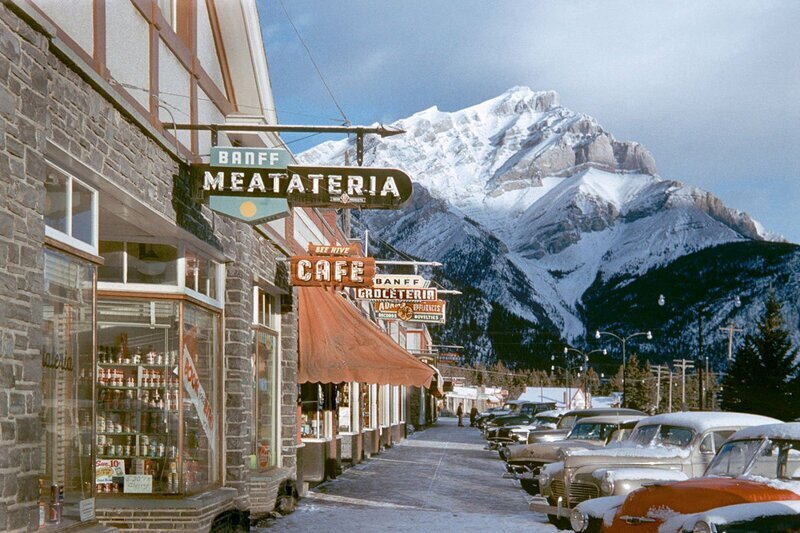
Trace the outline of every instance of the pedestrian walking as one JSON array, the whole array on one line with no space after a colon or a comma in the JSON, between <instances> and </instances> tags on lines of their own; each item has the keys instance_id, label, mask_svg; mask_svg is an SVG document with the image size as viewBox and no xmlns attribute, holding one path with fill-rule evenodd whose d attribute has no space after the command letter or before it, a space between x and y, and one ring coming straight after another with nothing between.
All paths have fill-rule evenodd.
<instances>
[{"instance_id":1,"label":"pedestrian walking","mask_svg":"<svg viewBox=\"0 0 800 533\"><path fill-rule=\"evenodd\" d=\"M476 419L479 413L477 407L473 406L470 412L470 427L475 427L476 421Z\"/></svg>"},{"instance_id":2,"label":"pedestrian walking","mask_svg":"<svg viewBox=\"0 0 800 533\"><path fill-rule=\"evenodd\" d=\"M458 425L459 427L463 427L463 423L462 419L463 415L463 403L459 403L456 414L457 414L458 420Z\"/></svg>"}]
</instances>

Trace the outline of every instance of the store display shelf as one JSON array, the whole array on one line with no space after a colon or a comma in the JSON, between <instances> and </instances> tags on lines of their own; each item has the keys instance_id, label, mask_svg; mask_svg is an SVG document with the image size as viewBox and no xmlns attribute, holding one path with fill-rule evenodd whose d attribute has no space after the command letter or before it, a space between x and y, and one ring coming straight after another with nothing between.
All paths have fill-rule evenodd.
<instances>
[{"instance_id":1,"label":"store display shelf","mask_svg":"<svg viewBox=\"0 0 800 533\"><path fill-rule=\"evenodd\" d=\"M141 390L141 387L137 387L115 386L102 384L98 384L100 387L111 390Z\"/></svg>"},{"instance_id":2,"label":"store display shelf","mask_svg":"<svg viewBox=\"0 0 800 533\"><path fill-rule=\"evenodd\" d=\"M152 456L128 455L97 455L96 457L100 459L139 459L162 460L174 460L174 457L160 456L156 457Z\"/></svg>"}]
</instances>

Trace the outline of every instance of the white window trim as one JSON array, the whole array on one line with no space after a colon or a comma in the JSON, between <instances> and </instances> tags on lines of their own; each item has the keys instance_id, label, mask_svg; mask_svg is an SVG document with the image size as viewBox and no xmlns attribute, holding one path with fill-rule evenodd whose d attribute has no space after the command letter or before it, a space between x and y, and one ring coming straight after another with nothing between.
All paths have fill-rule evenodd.
<instances>
[{"instance_id":1,"label":"white window trim","mask_svg":"<svg viewBox=\"0 0 800 533\"><path fill-rule=\"evenodd\" d=\"M58 172L62 174L67 178L66 195L66 232L45 225L45 235L48 237L68 245L84 252L94 255L99 255L98 249L99 237L99 193L97 189L80 180L64 169L48 161L47 165ZM92 196L92 243L87 243L72 236L72 200L73 182L76 182L91 192Z\"/></svg>"},{"instance_id":2,"label":"white window trim","mask_svg":"<svg viewBox=\"0 0 800 533\"><path fill-rule=\"evenodd\" d=\"M253 325L263 329L275 336L276 348L276 355L273 362L273 368L275 379L274 400L275 423L273 427L275 442L275 467L283 467L282 413L283 415L282 402L283 379L282 372L282 350L281 317L280 309L281 305L281 296L265 290L255 284L253 288ZM259 322L260 311L259 306L260 299L259 290L264 292L273 299L272 311L271 316L272 324L268 325Z\"/></svg>"}]
</instances>

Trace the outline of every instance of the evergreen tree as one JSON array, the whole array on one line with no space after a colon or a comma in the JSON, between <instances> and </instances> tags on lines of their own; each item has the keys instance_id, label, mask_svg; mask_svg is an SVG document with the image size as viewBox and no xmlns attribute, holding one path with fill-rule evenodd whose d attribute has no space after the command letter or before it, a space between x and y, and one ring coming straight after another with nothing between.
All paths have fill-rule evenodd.
<instances>
[{"instance_id":1,"label":"evergreen tree","mask_svg":"<svg viewBox=\"0 0 800 533\"><path fill-rule=\"evenodd\" d=\"M798 415L800 399L796 395L798 375L797 349L793 347L788 332L785 328L780 305L773 292L767 302L765 311L755 333L746 335L743 345L740 349L723 382L722 401L724 409L772 416L785 420L792 419Z\"/></svg>"},{"instance_id":2,"label":"evergreen tree","mask_svg":"<svg viewBox=\"0 0 800 533\"><path fill-rule=\"evenodd\" d=\"M627 363L625 394L625 407L637 409L647 412L653 409L654 383L651 378L651 374L649 361L642 365L640 363L637 356L633 354L630 358Z\"/></svg>"}]
</instances>

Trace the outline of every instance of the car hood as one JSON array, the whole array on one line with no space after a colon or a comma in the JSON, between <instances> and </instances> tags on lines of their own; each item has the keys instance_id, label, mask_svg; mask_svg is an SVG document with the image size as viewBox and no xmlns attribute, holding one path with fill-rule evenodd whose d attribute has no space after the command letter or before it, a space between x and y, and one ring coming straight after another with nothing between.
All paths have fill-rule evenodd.
<instances>
[{"instance_id":1,"label":"car hood","mask_svg":"<svg viewBox=\"0 0 800 533\"><path fill-rule=\"evenodd\" d=\"M568 451L565 460L565 467L569 469L593 465L601 465L609 467L624 465L638 466L645 465L668 465L681 464L690 456L690 451L686 449L656 446L654 447L629 446L621 447Z\"/></svg>"},{"instance_id":2,"label":"car hood","mask_svg":"<svg viewBox=\"0 0 800 533\"><path fill-rule=\"evenodd\" d=\"M537 460L554 461L559 459L559 454L560 450L565 449L574 450L600 447L604 445L604 441L574 440L560 440L553 442L542 442L512 447L510 447L509 460Z\"/></svg>"},{"instance_id":3,"label":"car hood","mask_svg":"<svg viewBox=\"0 0 800 533\"><path fill-rule=\"evenodd\" d=\"M531 444L541 442L552 442L558 440L562 440L569 434L569 430L549 429L542 429L529 432L528 439Z\"/></svg>"},{"instance_id":4,"label":"car hood","mask_svg":"<svg viewBox=\"0 0 800 533\"><path fill-rule=\"evenodd\" d=\"M784 500L800 500L800 494L787 490L776 488L766 484L744 479L713 477L702 477L679 482L644 487L630 494L618 511L616 516L645 517L662 519L674 514L689 514L701 512L718 507L744 503Z\"/></svg>"}]
</instances>

